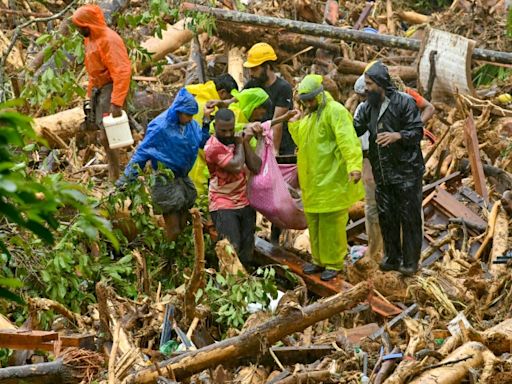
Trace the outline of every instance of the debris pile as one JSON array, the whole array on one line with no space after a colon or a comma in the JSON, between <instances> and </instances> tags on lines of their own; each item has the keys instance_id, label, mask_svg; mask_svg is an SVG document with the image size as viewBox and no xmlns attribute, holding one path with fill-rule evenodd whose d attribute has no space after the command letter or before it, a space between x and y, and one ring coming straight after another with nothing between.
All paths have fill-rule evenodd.
<instances>
[{"instance_id":1,"label":"debris pile","mask_svg":"<svg viewBox=\"0 0 512 384\"><path fill-rule=\"evenodd\" d=\"M23 378L26 382L103 383L298 383L445 383L478 382L512 383L512 236L512 113L509 83L497 81L490 87L478 87L473 95L457 94L434 102L436 114L425 128L433 139L422 142L426 165L424 199L425 230L420 274L406 278L395 272L380 272L377 260L356 256L348 258L344 274L327 283L314 276L301 276L303 263L308 259L309 238L306 231L285 231L283 248L270 245L270 224L260 217L256 256L262 265L276 265L281 291L274 306L259 306L243 325L222 331L214 319L213 306L205 301L208 277L216 275L205 255L204 239L215 235L197 210L193 214L195 260L193 269L184 271L187 283L171 291L156 290L145 261L150 256L134 250L139 297L136 301L117 294L107 282L96 283L96 304L77 314L59 303L42 297L28 300L29 325L17 328L6 318L0 318L0 348L12 348L17 366L0 369L0 384ZM243 69L236 67L236 56L258 41L275 42L279 73L294 86L307 72L325 74L325 87L353 113L360 100L352 89L355 81L373 59L382 59L408 86L420 87L417 51L345 41L290 32L282 29L218 20L213 35L206 34L207 25L194 25L197 36L186 28L188 14L176 18L166 15L162 20L172 25L159 37L152 37L154 24L132 29L130 35L153 53L138 61L137 86L131 101L131 121L136 143L143 137L145 124L169 105L176 90L185 84L204 80L233 69L243 79ZM505 37L506 13L504 1L454 1L450 8L427 16L410 10L399 2L339 2L251 0L243 12L367 31L371 33L421 39L429 26L474 39L478 48L512 52L511 40ZM43 108L34 112L36 129L46 139L49 149L39 152L32 165L44 174L63 172L66 178L84 185L93 181L96 197L103 198L112 191L106 182L106 157L94 133L80 129L84 114L77 98L58 113L45 117ZM229 243L219 242L215 248L221 276L248 276ZM347 230L352 247L366 244L364 212L353 208ZM28 55L18 43L2 71L9 73L24 70L23 55L35 61L38 55ZM60 10L63 4L27 4L19 14L37 18ZM139 230L122 209L113 220L131 243ZM134 1L115 10L134 16L143 13L148 5ZM39 315L48 311L56 315L50 331L40 331ZM224 0L216 3L228 11L243 10L238 1ZM474 76L488 63L475 60L469 64ZM56 358L51 362L27 351L45 351ZM4 51L12 37L0 32L0 49ZM13 19L0 14L3 28L14 28ZM285 277L290 274L300 275L292 285ZM34 27L30 33L37 37L43 32ZM12 89L16 95L16 76L12 76ZM156 227L162 220L151 213ZM154 64L164 57L166 61L157 68ZM131 153L124 153L122 162L126 163Z\"/></svg>"}]
</instances>

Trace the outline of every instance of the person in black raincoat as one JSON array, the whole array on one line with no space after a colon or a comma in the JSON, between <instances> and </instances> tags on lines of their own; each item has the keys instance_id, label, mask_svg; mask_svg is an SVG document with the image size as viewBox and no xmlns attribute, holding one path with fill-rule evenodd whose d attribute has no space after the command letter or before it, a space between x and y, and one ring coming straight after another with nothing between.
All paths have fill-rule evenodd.
<instances>
[{"instance_id":1,"label":"person in black raincoat","mask_svg":"<svg viewBox=\"0 0 512 384\"><path fill-rule=\"evenodd\" d=\"M359 137L369 131L369 158L376 184L376 198L379 214L379 220L384 243L384 257L380 266L383 271L398 270L405 275L411 275L417 272L422 242L422 177L425 168L420 143L423 133L423 125L418 108L412 98L400 92L393 86L386 66L378 61L367 68L365 72L365 81L367 93L367 100L361 107L353 123Z\"/></svg>"}]
</instances>

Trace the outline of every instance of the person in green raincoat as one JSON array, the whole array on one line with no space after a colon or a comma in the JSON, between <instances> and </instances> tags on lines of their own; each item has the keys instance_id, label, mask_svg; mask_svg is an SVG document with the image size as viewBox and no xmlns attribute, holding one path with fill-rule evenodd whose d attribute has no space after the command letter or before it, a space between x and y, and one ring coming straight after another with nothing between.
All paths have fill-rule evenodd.
<instances>
[{"instance_id":1,"label":"person in green raincoat","mask_svg":"<svg viewBox=\"0 0 512 384\"><path fill-rule=\"evenodd\" d=\"M245 89L240 92L233 90L232 95L236 101L229 105L229 109L233 111L235 115L235 132L241 132L248 123L253 122L262 121L266 114L267 110L271 108L271 103L269 95L261 88L248 88L250 89Z\"/></svg>"},{"instance_id":2,"label":"person in green raincoat","mask_svg":"<svg viewBox=\"0 0 512 384\"><path fill-rule=\"evenodd\" d=\"M203 118L204 108L210 100L227 100L232 98L231 93L234 90L238 90L238 85L232 76L228 74L223 74L205 83L187 85L185 87L194 97L199 107L198 113L193 117L202 127L203 123ZM205 159L204 150L200 149L195 163L189 174L197 190L198 196L206 195L208 191L208 184L209 174Z\"/></svg>"},{"instance_id":3,"label":"person in green raincoat","mask_svg":"<svg viewBox=\"0 0 512 384\"><path fill-rule=\"evenodd\" d=\"M363 161L361 145L353 127L352 116L343 105L335 101L322 85L323 79L320 75L312 74L306 76L298 86L299 97L306 110L303 116L297 116L289 122L289 131L298 148L297 157L298 171L303 203L309 230L312 254L312 263L307 263L304 267L304 273L308 274L321 273L321 279L325 281L334 278L343 267L344 258L348 249L346 230L349 207L364 197L364 188L360 181Z\"/></svg>"}]
</instances>

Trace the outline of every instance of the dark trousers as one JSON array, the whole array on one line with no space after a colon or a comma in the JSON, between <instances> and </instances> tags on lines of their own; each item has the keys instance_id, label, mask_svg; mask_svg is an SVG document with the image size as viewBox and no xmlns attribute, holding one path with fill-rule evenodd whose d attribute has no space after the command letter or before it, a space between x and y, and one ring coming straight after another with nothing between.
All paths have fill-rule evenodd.
<instances>
[{"instance_id":1,"label":"dark trousers","mask_svg":"<svg viewBox=\"0 0 512 384\"><path fill-rule=\"evenodd\" d=\"M254 248L254 237L256 225L256 212L252 207L248 206L240 209L227 209L211 212L212 219L215 225L219 238L224 238L229 240L236 250L241 262L246 266L252 264Z\"/></svg>"},{"instance_id":2,"label":"dark trousers","mask_svg":"<svg viewBox=\"0 0 512 384\"><path fill-rule=\"evenodd\" d=\"M384 244L384 262L397 266L401 264L405 267L416 267L420 259L423 233L422 228L422 179L415 180L417 181L394 185L377 185L376 190L376 200L378 209L380 226Z\"/></svg>"}]
</instances>

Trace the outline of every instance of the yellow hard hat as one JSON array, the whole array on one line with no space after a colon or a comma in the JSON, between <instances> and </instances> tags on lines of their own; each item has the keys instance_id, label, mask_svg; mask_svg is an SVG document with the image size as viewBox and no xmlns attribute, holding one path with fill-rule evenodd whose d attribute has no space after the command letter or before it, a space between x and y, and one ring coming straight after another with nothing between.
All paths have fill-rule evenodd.
<instances>
[{"instance_id":1,"label":"yellow hard hat","mask_svg":"<svg viewBox=\"0 0 512 384\"><path fill-rule=\"evenodd\" d=\"M251 47L248 53L247 61L243 65L244 67L249 68L255 67L260 65L268 61L276 61L277 57L273 47L266 43L257 43Z\"/></svg>"}]
</instances>

